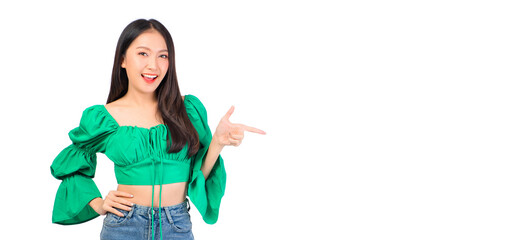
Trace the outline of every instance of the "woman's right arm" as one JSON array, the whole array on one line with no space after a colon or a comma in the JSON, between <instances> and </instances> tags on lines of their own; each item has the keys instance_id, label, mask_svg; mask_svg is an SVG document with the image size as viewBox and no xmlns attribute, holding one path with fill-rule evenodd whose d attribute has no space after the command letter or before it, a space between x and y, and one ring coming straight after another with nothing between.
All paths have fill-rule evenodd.
<instances>
[{"instance_id":1,"label":"woman's right arm","mask_svg":"<svg viewBox=\"0 0 516 240\"><path fill-rule=\"evenodd\" d=\"M103 212L98 203L102 196L93 179L95 174L97 160L96 155L97 151L104 154L109 137L116 129L116 123L112 122L103 113L99 105L90 107L84 110L81 118L79 126L71 130L68 134L72 143L61 151L55 158L50 167L51 174L57 179L61 181L55 197L54 206L52 213L52 222L65 225L73 224L77 224L91 220L99 215L97 211ZM95 209L90 204L94 199L98 199L92 203Z\"/></svg>"}]
</instances>

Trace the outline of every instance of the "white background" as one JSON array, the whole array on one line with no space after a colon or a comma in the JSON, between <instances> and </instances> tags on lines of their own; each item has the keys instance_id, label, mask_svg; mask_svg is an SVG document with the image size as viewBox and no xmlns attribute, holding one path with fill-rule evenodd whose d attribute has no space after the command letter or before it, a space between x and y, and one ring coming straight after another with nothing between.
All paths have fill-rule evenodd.
<instances>
[{"instance_id":1,"label":"white background","mask_svg":"<svg viewBox=\"0 0 516 240\"><path fill-rule=\"evenodd\" d=\"M515 113L516 7L508 1L261 1L86 1L31 1L4 1L0 4L1 92L1 187L2 239L99 239L102 217L83 224L68 226L51 224L52 205L59 182L51 176L49 166L60 151L71 143L67 133L78 125L83 110L90 105L106 103L116 42L124 26L138 18L156 18L171 31L176 50L176 63L181 92L199 97L207 109L212 132L231 105L236 105L231 121L263 129L268 135L247 133L240 147L227 147L222 152L228 174L227 185L218 222L214 225L205 225L195 207L191 210L194 236L200 239L516 239ZM104 195L116 186L112 162L99 152L95 181Z\"/></svg>"}]
</instances>

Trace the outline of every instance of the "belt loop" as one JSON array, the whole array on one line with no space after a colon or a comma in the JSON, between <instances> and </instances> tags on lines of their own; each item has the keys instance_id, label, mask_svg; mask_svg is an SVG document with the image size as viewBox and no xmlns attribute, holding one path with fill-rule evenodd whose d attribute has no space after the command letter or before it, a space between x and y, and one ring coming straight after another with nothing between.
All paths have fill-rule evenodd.
<instances>
[{"instance_id":1,"label":"belt loop","mask_svg":"<svg viewBox=\"0 0 516 240\"><path fill-rule=\"evenodd\" d=\"M190 202L188 198L186 198L187 208L188 211L190 211Z\"/></svg>"},{"instance_id":2,"label":"belt loop","mask_svg":"<svg viewBox=\"0 0 516 240\"><path fill-rule=\"evenodd\" d=\"M134 204L131 208L131 209L128 213L127 218L131 218L135 210L135 206L136 207Z\"/></svg>"},{"instance_id":3,"label":"belt loop","mask_svg":"<svg viewBox=\"0 0 516 240\"><path fill-rule=\"evenodd\" d=\"M163 209L165 213L170 224L174 223L173 222L172 216L170 212L170 209L166 207L163 208Z\"/></svg>"}]
</instances>

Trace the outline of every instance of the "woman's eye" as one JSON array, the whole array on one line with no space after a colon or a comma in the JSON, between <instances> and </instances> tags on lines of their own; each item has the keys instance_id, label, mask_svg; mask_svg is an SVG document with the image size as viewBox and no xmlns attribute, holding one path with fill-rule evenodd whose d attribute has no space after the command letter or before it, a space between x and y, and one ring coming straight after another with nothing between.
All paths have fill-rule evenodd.
<instances>
[{"instance_id":1,"label":"woman's eye","mask_svg":"<svg viewBox=\"0 0 516 240\"><path fill-rule=\"evenodd\" d=\"M144 52L141 52L137 54L144 56L146 56L148 55Z\"/></svg>"},{"instance_id":2,"label":"woman's eye","mask_svg":"<svg viewBox=\"0 0 516 240\"><path fill-rule=\"evenodd\" d=\"M160 55L161 58L163 58L167 59L169 57L166 55Z\"/></svg>"}]
</instances>

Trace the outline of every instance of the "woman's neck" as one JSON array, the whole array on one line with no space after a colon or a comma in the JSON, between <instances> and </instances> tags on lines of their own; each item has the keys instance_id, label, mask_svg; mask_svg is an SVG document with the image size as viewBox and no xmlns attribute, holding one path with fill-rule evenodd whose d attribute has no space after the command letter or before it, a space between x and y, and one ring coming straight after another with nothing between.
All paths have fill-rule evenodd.
<instances>
[{"instance_id":1,"label":"woman's neck","mask_svg":"<svg viewBox=\"0 0 516 240\"><path fill-rule=\"evenodd\" d=\"M132 91L129 91L123 96L125 103L137 108L157 108L158 102L154 92L152 93L136 93Z\"/></svg>"}]
</instances>

